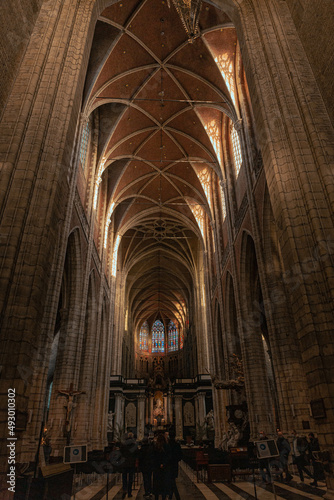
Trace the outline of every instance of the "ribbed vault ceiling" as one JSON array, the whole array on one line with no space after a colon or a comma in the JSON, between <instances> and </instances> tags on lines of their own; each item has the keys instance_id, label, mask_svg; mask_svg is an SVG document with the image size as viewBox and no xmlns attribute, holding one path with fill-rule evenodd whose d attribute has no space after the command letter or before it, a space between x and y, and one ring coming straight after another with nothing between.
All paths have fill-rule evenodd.
<instances>
[{"instance_id":1,"label":"ribbed vault ceiling","mask_svg":"<svg viewBox=\"0 0 334 500\"><path fill-rule=\"evenodd\" d=\"M205 127L213 121L220 134L223 113L235 120L235 112L230 93L215 59L223 56L234 63L235 57L236 33L227 15L210 4L203 1L199 24L200 35L190 44L175 7L162 0L127 0L115 3L102 12L97 23L88 67L84 96L84 111L89 115L95 108L99 109L99 133L98 160L102 176L107 177L108 195L106 210L113 219L113 232L122 235L120 250L123 268L127 273L127 288L132 319L137 325L146 319L169 318L184 324L194 287L199 251L202 247L201 234L190 206L200 205L211 218L209 201L199 177L209 178L212 183L220 170L219 160Z\"/></svg>"}]
</instances>

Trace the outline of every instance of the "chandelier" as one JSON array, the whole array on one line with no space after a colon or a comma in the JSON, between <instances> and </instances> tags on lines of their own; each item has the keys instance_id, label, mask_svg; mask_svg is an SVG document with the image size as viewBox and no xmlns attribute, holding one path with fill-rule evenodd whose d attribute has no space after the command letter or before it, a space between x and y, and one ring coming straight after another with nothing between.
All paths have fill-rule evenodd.
<instances>
[{"instance_id":1,"label":"chandelier","mask_svg":"<svg viewBox=\"0 0 334 500\"><path fill-rule=\"evenodd\" d=\"M192 43L193 39L200 33L198 27L200 11L201 11L202 0L172 0L177 11L181 19L183 25L185 29L190 43ZM168 4L170 7L170 0L168 0Z\"/></svg>"}]
</instances>

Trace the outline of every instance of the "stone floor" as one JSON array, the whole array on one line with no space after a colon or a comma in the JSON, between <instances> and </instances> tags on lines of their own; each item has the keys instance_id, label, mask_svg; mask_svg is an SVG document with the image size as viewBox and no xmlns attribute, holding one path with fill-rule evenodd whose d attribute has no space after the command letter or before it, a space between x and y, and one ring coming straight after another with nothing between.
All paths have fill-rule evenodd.
<instances>
[{"instance_id":1,"label":"stone floor","mask_svg":"<svg viewBox=\"0 0 334 500\"><path fill-rule=\"evenodd\" d=\"M192 470L183 463L181 463L180 472L177 484L181 500L241 500L246 499L253 500L275 500L273 485L263 485L258 482L256 482L256 493L252 481L238 481L231 483L220 483L216 482L211 484L196 481L196 476ZM326 491L324 483L320 483L319 487L315 488L309 485L310 480L305 480L304 484L299 482L299 478L295 476L289 485L276 482L274 484L276 495L276 500L321 500ZM122 490L121 481L119 480L116 486L111 486L107 496L105 484L100 483L91 485L76 494L75 500L121 500L122 496ZM143 500L144 490L139 474L133 489L132 496L132 500Z\"/></svg>"}]
</instances>

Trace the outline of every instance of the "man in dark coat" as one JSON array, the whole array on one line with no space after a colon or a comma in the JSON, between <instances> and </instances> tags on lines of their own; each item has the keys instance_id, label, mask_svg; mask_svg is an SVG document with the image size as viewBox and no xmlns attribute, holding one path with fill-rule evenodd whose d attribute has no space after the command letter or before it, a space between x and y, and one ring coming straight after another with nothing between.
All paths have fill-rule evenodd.
<instances>
[{"instance_id":1,"label":"man in dark coat","mask_svg":"<svg viewBox=\"0 0 334 500\"><path fill-rule=\"evenodd\" d=\"M121 453L122 461L121 470L122 474L123 490L122 498L123 500L128 493L128 497L132 497L132 486L135 472L136 460L138 453L138 448L133 433L129 432L126 439L121 446L120 453Z\"/></svg>"},{"instance_id":2,"label":"man in dark coat","mask_svg":"<svg viewBox=\"0 0 334 500\"><path fill-rule=\"evenodd\" d=\"M291 480L293 476L289 473L288 466L288 459L291 448L289 443L285 437L283 435L282 431L278 431L277 446L279 453L279 460L282 468L285 473L285 478L286 482L292 481ZM282 473L281 478L283 481L283 475Z\"/></svg>"},{"instance_id":3,"label":"man in dark coat","mask_svg":"<svg viewBox=\"0 0 334 500\"><path fill-rule=\"evenodd\" d=\"M309 440L308 449L309 454L310 458L313 468L313 473L314 481L310 484L313 486L318 486L318 481L323 475L323 467L319 460L317 460L317 453L315 453L320 451L320 448L318 438L314 437L314 433L310 432L308 435Z\"/></svg>"},{"instance_id":4,"label":"man in dark coat","mask_svg":"<svg viewBox=\"0 0 334 500\"><path fill-rule=\"evenodd\" d=\"M163 434L159 434L156 439L154 446L153 455L153 491L155 498L155 500L159 500L159 496L162 495L162 500L166 500L166 497L168 493L168 486L170 482L170 446L166 442L165 436Z\"/></svg>"},{"instance_id":5,"label":"man in dark coat","mask_svg":"<svg viewBox=\"0 0 334 500\"><path fill-rule=\"evenodd\" d=\"M152 485L153 463L153 445L149 441L147 436L145 436L140 448L138 457L139 461L139 469L142 473L143 477L144 491L145 491L144 498L149 498L152 492Z\"/></svg>"},{"instance_id":6,"label":"man in dark coat","mask_svg":"<svg viewBox=\"0 0 334 500\"><path fill-rule=\"evenodd\" d=\"M180 500L180 496L177 487L176 483L176 479L178 476L178 465L182 458L182 452L180 444L176 442L175 438L176 436L175 431L171 430L169 433L169 443L170 448L169 475L170 480L169 493L169 500L171 500L174 493L176 500Z\"/></svg>"},{"instance_id":7,"label":"man in dark coat","mask_svg":"<svg viewBox=\"0 0 334 500\"><path fill-rule=\"evenodd\" d=\"M295 430L292 431L293 438L292 445L293 463L297 465L297 467L301 482L304 482L304 472L308 477L313 478L313 477L309 470L305 467L307 463L306 456L306 452L308 448L308 444L307 440L305 436L299 436Z\"/></svg>"}]
</instances>

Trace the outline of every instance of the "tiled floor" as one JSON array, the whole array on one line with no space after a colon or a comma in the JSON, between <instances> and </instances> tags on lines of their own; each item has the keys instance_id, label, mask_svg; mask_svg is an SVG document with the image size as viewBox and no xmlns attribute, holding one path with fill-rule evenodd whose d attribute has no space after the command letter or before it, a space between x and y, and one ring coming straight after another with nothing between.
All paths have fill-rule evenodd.
<instances>
[{"instance_id":1,"label":"tiled floor","mask_svg":"<svg viewBox=\"0 0 334 500\"><path fill-rule=\"evenodd\" d=\"M276 500L321 500L322 496L327 492L322 482L319 488L310 487L308 479L304 484L299 482L299 479L295 475L293 480L288 484L276 482L272 485L264 485L259 482L256 483L255 489L253 481L237 481L233 483L215 483L209 484L196 481L196 476L192 470L183 463L181 463L180 472L177 484L181 500L242 500L246 499L253 500L275 500L276 493ZM117 485L112 487L109 491L107 496L105 486L102 482L98 485L94 484L84 489L76 495L75 500L121 500L122 496L122 490L120 480ZM140 473L138 477L133 489L132 496L132 500L143 500L144 491Z\"/></svg>"}]
</instances>

